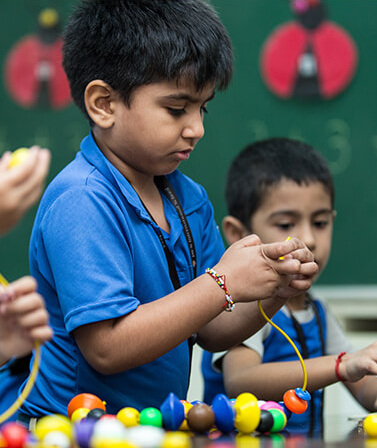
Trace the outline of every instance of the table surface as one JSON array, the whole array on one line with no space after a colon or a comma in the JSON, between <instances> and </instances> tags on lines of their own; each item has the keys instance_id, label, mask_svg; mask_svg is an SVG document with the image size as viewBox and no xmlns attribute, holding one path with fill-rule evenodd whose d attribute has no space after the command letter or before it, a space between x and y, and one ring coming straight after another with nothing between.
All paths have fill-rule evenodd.
<instances>
[{"instance_id":1,"label":"table surface","mask_svg":"<svg viewBox=\"0 0 377 448\"><path fill-rule=\"evenodd\" d=\"M210 440L205 436L196 436L193 440L193 448L313 448L320 448L341 447L348 448L352 447L359 448L377 448L377 439L371 439L366 436L362 428L362 421L355 418L348 418L344 416L329 416L325 422L324 438L309 438L302 434L285 434L284 432L270 435L243 435L239 434Z\"/></svg>"}]
</instances>

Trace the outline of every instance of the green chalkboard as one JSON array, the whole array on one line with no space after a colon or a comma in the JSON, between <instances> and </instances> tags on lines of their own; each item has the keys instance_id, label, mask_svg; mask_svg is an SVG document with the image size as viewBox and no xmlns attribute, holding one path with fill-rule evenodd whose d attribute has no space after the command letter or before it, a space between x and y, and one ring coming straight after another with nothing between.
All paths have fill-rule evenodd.
<instances>
[{"instance_id":1,"label":"green chalkboard","mask_svg":"<svg viewBox=\"0 0 377 448\"><path fill-rule=\"evenodd\" d=\"M269 91L262 80L259 67L260 52L265 41L276 28L294 19L287 0L214 0L214 4L221 16L231 36L235 52L235 74L232 84L226 93L219 94L209 108L209 113L206 119L206 135L197 147L184 170L204 185L215 207L216 217L219 224L226 211L224 200L224 178L230 162L240 149L256 139L275 136L286 136L300 138L314 145L329 161L336 185L336 206L338 213L335 225L332 254L327 268L319 280L321 284L377 284L377 265L375 258L377 247L377 137L377 37L374 23L377 16L377 0L326 0L328 18L343 28L353 37L358 49L359 61L355 77L344 92L331 100L305 101L280 99Z\"/></svg>"},{"instance_id":2,"label":"green chalkboard","mask_svg":"<svg viewBox=\"0 0 377 448\"><path fill-rule=\"evenodd\" d=\"M80 112L72 105L59 109L53 109L46 105L35 105L28 107L23 107L13 100L6 86L5 65L11 51L27 37L32 36L37 32L39 15L47 8L54 8L59 14L62 25L72 8L74 1L46 0L1 0L0 5L0 65L1 69L0 98L0 152L34 144L50 148L52 152L52 162L48 182L60 171L74 156L83 135L87 132L88 126ZM28 244L33 221L37 207L35 206L27 214L15 229L0 240L0 272L9 280L14 280L20 276L28 273Z\"/></svg>"},{"instance_id":3,"label":"green chalkboard","mask_svg":"<svg viewBox=\"0 0 377 448\"><path fill-rule=\"evenodd\" d=\"M328 267L319 281L323 284L377 284L377 266L374 255L377 251L377 241L374 230L377 225L377 38L375 24L377 13L377 0L326 0L329 19L342 27L353 37L358 49L359 61L356 73L350 85L338 96L330 100L312 100L280 99L268 90L262 79L259 68L260 51L265 41L275 28L294 19L287 0L213 0L212 3L218 11L232 38L235 54L235 72L233 81L227 92L219 93L209 108L209 114L205 117L206 134L188 161L181 165L181 170L199 182L206 188L215 208L216 219L219 225L226 212L224 201L224 180L229 163L242 147L256 139L275 136L287 136L300 138L314 145L328 160L335 178L337 218L335 228L332 254ZM53 158L49 180L73 158L81 139L88 131L87 123L76 108L72 106L56 111L46 108L22 108L10 98L2 79L0 86L0 152L35 143L52 148ZM24 36L35 32L38 14L43 7L55 7L64 23L75 1L47 0L1 0L0 5L0 60L2 68L8 53L14 44ZM28 272L27 247L36 208L33 208L16 229L0 240L0 271L11 280Z\"/></svg>"}]
</instances>

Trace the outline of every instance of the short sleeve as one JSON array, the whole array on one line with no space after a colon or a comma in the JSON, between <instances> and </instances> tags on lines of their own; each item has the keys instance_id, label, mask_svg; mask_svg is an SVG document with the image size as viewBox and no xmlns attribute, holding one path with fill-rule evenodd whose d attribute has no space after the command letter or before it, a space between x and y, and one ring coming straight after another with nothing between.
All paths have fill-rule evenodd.
<instances>
[{"instance_id":1,"label":"short sleeve","mask_svg":"<svg viewBox=\"0 0 377 448\"><path fill-rule=\"evenodd\" d=\"M243 342L243 345L255 351L256 352L263 358L264 352L264 342L270 333L271 329L270 325L266 324L256 333Z\"/></svg>"},{"instance_id":2,"label":"short sleeve","mask_svg":"<svg viewBox=\"0 0 377 448\"><path fill-rule=\"evenodd\" d=\"M256 333L244 341L242 344L243 345L253 350L259 354L262 359L264 352L264 341L268 336L270 332L269 325L266 325ZM224 352L219 352L213 353L212 358L212 366L217 372L221 372L221 367L222 361L224 357L227 353L227 351L222 351Z\"/></svg>"},{"instance_id":3,"label":"short sleeve","mask_svg":"<svg viewBox=\"0 0 377 448\"><path fill-rule=\"evenodd\" d=\"M326 346L326 355L336 355L343 351L350 352L354 351L355 347L347 337L341 326L335 316L331 311L326 303L324 303L326 314L327 335Z\"/></svg>"},{"instance_id":4,"label":"short sleeve","mask_svg":"<svg viewBox=\"0 0 377 448\"><path fill-rule=\"evenodd\" d=\"M133 295L133 282L134 278L131 248L127 238L127 230L122 222L119 205L101 192L83 188L69 189L55 201L45 215L41 224L41 238L56 289L68 333L81 325L119 317L133 311L138 305L138 301Z\"/></svg>"}]
</instances>

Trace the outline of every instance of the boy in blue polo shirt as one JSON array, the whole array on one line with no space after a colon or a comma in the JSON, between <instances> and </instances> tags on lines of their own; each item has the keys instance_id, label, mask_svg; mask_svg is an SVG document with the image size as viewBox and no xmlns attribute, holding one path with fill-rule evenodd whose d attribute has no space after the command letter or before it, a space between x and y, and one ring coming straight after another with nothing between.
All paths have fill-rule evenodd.
<instances>
[{"instance_id":1,"label":"boy in blue polo shirt","mask_svg":"<svg viewBox=\"0 0 377 448\"><path fill-rule=\"evenodd\" d=\"M254 231L266 242L280 241L290 235L300 238L314 254L320 273L326 266L330 253L333 225L335 216L333 180L325 159L307 143L285 138L273 138L249 144L234 160L229 169L226 187L226 198L229 215L224 218L223 227L227 240L231 245ZM295 343L305 361L308 377L308 390L312 395L308 410L301 414L292 414L286 428L291 431L318 434L322 431L323 387L341 380L363 407L370 411L377 410L377 343L356 352L324 302L315 298L307 291L288 300L272 319ZM280 401L287 390L301 387L303 379L302 367L293 348L280 332L267 323L260 331L225 353L203 353L202 368L205 384L205 401L210 404L217 393L226 393L232 398L243 392L253 392L259 399Z\"/></svg>"},{"instance_id":2,"label":"boy in blue polo shirt","mask_svg":"<svg viewBox=\"0 0 377 448\"><path fill-rule=\"evenodd\" d=\"M250 236L225 252L213 215L213 209L203 188L176 170L180 163L187 159L204 133L203 116L216 88L225 88L230 81L232 70L232 51L228 35L211 7L202 0L94 0L82 2L70 18L64 33L63 64L69 80L73 99L91 123L91 133L83 140L77 157L50 184L41 202L32 233L30 252L31 269L46 300L55 336L43 349L41 372L20 416L23 421L50 413L65 413L70 398L82 392L94 393L107 403L107 410L113 414L126 405L140 409L151 406L159 407L170 391L182 399L186 397L189 378L191 336L196 333L198 343L211 351L234 345L264 324L253 301L262 297L268 312L275 312L288 297L309 288L317 267L309 250L298 240L263 246L257 236Z\"/></svg>"}]
</instances>

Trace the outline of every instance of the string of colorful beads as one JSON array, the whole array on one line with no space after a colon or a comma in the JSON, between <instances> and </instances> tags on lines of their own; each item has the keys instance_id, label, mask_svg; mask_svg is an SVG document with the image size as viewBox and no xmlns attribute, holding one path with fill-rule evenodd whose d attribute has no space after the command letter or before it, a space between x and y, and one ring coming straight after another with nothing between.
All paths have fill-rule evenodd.
<instances>
[{"instance_id":1,"label":"string of colorful beads","mask_svg":"<svg viewBox=\"0 0 377 448\"><path fill-rule=\"evenodd\" d=\"M258 400L252 393L243 393L233 400L222 394L216 396L211 405L201 402L190 402L179 399L171 392L158 409L150 407L139 411L130 407L122 408L116 415L106 414L106 404L93 394L80 394L73 398L67 407L67 416L55 414L40 418L30 433L24 426L14 422L4 424L0 429L0 446L6 448L69 448L73 446L81 448L192 448L191 433L206 434L212 439L235 431L242 435L254 435L279 432L283 430L292 412L284 401L278 402ZM377 437L377 412L366 417L364 421L364 432L371 437ZM309 394L305 391L304 398L299 398L296 392L294 399L305 400ZM302 404L299 400L298 410L302 412ZM295 391L288 391L290 398Z\"/></svg>"}]
</instances>

